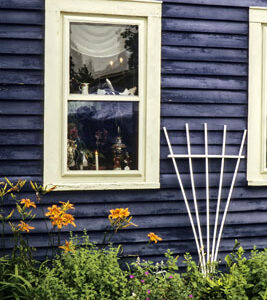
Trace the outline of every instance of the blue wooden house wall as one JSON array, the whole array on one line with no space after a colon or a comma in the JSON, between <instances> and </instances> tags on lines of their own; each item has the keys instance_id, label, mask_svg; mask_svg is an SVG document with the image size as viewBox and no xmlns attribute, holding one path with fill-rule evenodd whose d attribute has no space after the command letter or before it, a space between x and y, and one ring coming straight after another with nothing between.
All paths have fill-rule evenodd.
<instances>
[{"instance_id":1,"label":"blue wooden house wall","mask_svg":"<svg viewBox=\"0 0 267 300\"><path fill-rule=\"evenodd\" d=\"M168 0L163 2L162 63L162 88L161 125L167 127L176 151L182 153L186 151L184 124L188 122L192 131L191 141L195 152L203 151L203 123L207 121L209 128L210 151L219 152L221 148L223 124L228 125L229 132L227 141L229 153L237 153L241 139L242 131L247 127L248 77L248 9L249 5L267 6L267 0ZM13 181L22 178L42 182L44 70L44 0L0 0L0 181L6 176ZM165 251L170 248L175 254L182 254L187 251L196 252L192 233L183 200L171 162L166 157L168 152L164 136L161 135L161 190L56 192L43 199L37 211L37 216L33 224L36 228L31 235L31 244L38 248L39 253L46 253L48 239L42 216L41 208L63 200L70 200L76 207L75 214L77 226L73 231L80 232L86 228L92 240L100 242L108 225L107 216L110 208L128 207L134 217L134 221L140 227L123 230L114 237L114 241L123 243L125 253L137 253L147 242L146 234L152 231L164 238L162 242L142 249L142 255L148 258L160 259ZM236 237L245 248L249 249L255 244L260 249L267 246L267 187L248 187L246 180L246 162L242 161L222 241L222 254L232 249ZM201 211L205 213L205 183L204 164L196 160L194 167L198 180L198 196L200 200ZM215 161L210 165L212 207L215 209L220 163ZM187 163L182 161L180 166L187 191L190 196L190 188ZM231 163L226 165L226 185L229 186L234 165ZM33 193L26 187L23 197L34 197ZM12 202L6 202L7 210Z\"/></svg>"}]
</instances>

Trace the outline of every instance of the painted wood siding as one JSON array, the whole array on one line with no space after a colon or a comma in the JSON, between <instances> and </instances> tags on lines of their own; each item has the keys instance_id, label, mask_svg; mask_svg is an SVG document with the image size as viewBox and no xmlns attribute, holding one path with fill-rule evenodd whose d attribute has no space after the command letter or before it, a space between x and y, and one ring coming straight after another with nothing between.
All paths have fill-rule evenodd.
<instances>
[{"instance_id":1,"label":"painted wood siding","mask_svg":"<svg viewBox=\"0 0 267 300\"><path fill-rule=\"evenodd\" d=\"M248 45L248 5L267 5L265 0L223 0L219 2L215 0L169 0L163 2L162 63L162 90L161 125L167 127L176 151L181 154L186 151L184 124L188 122L192 131L191 140L193 147L193 153L204 151L202 127L204 122L208 122L209 130L210 152L220 152L222 139L222 129L224 124L228 125L229 132L227 140L229 153L237 153L241 139L242 130L247 127ZM7 176L13 181L22 178L42 182L43 135L44 25L44 0L0 0L0 177ZM163 237L163 242L143 248L142 254L150 258L159 259L168 248L180 255L187 251L196 252L192 233L186 211L171 162L166 157L168 152L165 140L162 134L161 139L161 190L126 191L56 192L44 199L37 210L37 216L33 224L36 228L31 237L32 245L38 247L40 252L45 256L48 242L41 208L61 200L69 200L77 206L75 212L77 227L73 230L80 233L85 227L92 239L100 243L108 223L107 216L110 208L128 207L139 227L121 231L114 238L115 242L124 244L125 253L137 253L147 242L147 234L152 231ZM246 163L242 161L226 225L221 248L224 252L231 250L236 237L247 250L255 244L260 248L267 247L267 187L247 187L246 178ZM203 217L205 210L205 185L204 162L196 160L194 167L197 176L198 196ZM215 208L220 165L217 160L210 164L212 208ZM180 166L186 189L191 198L187 161L181 161ZM225 186L229 186L234 165L229 162L226 166ZM22 197L35 197L27 186ZM8 211L11 202L7 202L6 207ZM7 235L7 246L11 236ZM228 195L224 189L224 198Z\"/></svg>"}]
</instances>

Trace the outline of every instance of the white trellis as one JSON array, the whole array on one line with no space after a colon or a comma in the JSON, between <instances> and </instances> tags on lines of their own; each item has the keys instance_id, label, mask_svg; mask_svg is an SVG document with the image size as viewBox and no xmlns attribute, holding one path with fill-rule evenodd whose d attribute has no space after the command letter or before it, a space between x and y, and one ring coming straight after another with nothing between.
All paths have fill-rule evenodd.
<instances>
[{"instance_id":1,"label":"white trellis","mask_svg":"<svg viewBox=\"0 0 267 300\"><path fill-rule=\"evenodd\" d=\"M192 154L191 149L189 125L185 123L186 130L187 150L188 154L174 154L167 130L164 126L163 128L169 149L169 153L168 157L172 159L173 164L184 200L192 228L195 241L198 253L201 270L205 275L208 271L208 264L217 261L218 252L226 218L230 203L232 194L238 171L240 160L246 158L242 154L246 138L247 130L244 131L238 155L225 155L227 127L228 126L224 125L222 147L222 154L209 154L208 149L208 127L206 123L204 125L204 132L205 154ZM201 158L205 159L206 199L206 249L204 246L203 241L202 230L200 222L194 177L192 158ZM210 226L210 206L209 183L209 159L221 159L221 166L216 210L212 242L212 246L211 247ZM219 219L221 202L221 198L223 183L225 159L232 159L236 160L236 164L233 176L221 221L219 225ZM184 159L188 157L189 163L189 168L191 184L195 213L195 223L194 221L192 212L185 191L178 167L176 159ZM195 226L196 221L197 231ZM219 232L217 235L218 229L219 226Z\"/></svg>"}]
</instances>

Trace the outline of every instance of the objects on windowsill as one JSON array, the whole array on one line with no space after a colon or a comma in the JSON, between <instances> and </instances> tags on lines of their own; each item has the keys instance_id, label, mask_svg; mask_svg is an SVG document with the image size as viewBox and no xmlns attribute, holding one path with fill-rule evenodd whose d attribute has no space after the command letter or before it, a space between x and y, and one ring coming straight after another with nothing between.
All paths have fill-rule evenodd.
<instances>
[{"instance_id":1,"label":"objects on windowsill","mask_svg":"<svg viewBox=\"0 0 267 300\"><path fill-rule=\"evenodd\" d=\"M132 161L131 160L128 152L125 153L125 158L123 162L124 162L124 170L130 170L130 165Z\"/></svg>"},{"instance_id":2,"label":"objects on windowsill","mask_svg":"<svg viewBox=\"0 0 267 300\"><path fill-rule=\"evenodd\" d=\"M98 152L96 149L95 154L95 161L96 171L100 170L99 169L99 161Z\"/></svg>"},{"instance_id":3,"label":"objects on windowsill","mask_svg":"<svg viewBox=\"0 0 267 300\"><path fill-rule=\"evenodd\" d=\"M130 157L128 152L126 151L127 147L122 141L122 140L120 128L118 125L118 137L117 135L115 144L112 145L113 159L113 169L116 170L122 170L122 169L126 170L130 170L130 166L129 166L131 162Z\"/></svg>"},{"instance_id":4,"label":"objects on windowsill","mask_svg":"<svg viewBox=\"0 0 267 300\"><path fill-rule=\"evenodd\" d=\"M90 94L89 93L89 83L81 83L80 87L79 87L81 94L86 95Z\"/></svg>"},{"instance_id":5,"label":"objects on windowsill","mask_svg":"<svg viewBox=\"0 0 267 300\"><path fill-rule=\"evenodd\" d=\"M109 88L101 89L98 88L96 93L98 94L96 95L116 95L127 96L131 96L135 95L136 91L137 91L137 87L135 86L129 89L125 88L123 92L119 92L115 90L111 82L107 77L106 79L106 83L108 87Z\"/></svg>"},{"instance_id":6,"label":"objects on windowsill","mask_svg":"<svg viewBox=\"0 0 267 300\"><path fill-rule=\"evenodd\" d=\"M108 78L106 78L106 82L108 86L111 91L115 92L114 88L111 82Z\"/></svg>"}]
</instances>

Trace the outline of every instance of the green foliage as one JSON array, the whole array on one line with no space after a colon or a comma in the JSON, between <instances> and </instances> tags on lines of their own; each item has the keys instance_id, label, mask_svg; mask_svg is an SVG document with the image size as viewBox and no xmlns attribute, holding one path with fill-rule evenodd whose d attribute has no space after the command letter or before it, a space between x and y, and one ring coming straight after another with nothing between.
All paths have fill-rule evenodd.
<instances>
[{"instance_id":1,"label":"green foliage","mask_svg":"<svg viewBox=\"0 0 267 300\"><path fill-rule=\"evenodd\" d=\"M244 257L244 249L240 247L225 258L228 268L228 272L219 272L216 265L210 266L213 272L205 276L201 273L199 266L194 262L189 254L185 254L186 271L179 275L177 265L178 257L174 257L170 251L165 254L166 262L155 263L138 258L136 262L131 264L127 270L122 270L119 263L120 247L115 248L110 245L107 249L100 248L89 242L85 235L83 245L78 245L76 240L72 239L75 246L75 250L58 255L54 260L39 264L35 262L31 265L23 263L19 260L15 263L10 257L2 257L0 261L0 299L64 300L68 299L117 300L182 300L186 299L203 300L246 300L267 300L267 249L263 251L253 250L249 258Z\"/></svg>"},{"instance_id":2,"label":"green foliage","mask_svg":"<svg viewBox=\"0 0 267 300\"><path fill-rule=\"evenodd\" d=\"M39 275L37 271L33 266L18 259L16 262L8 257L0 257L0 300L9 299L34 299L33 296L34 286Z\"/></svg>"},{"instance_id":3,"label":"green foliage","mask_svg":"<svg viewBox=\"0 0 267 300\"><path fill-rule=\"evenodd\" d=\"M118 260L118 253L120 249L111 247L104 249L97 248L94 244L86 242L83 246L77 247L74 252L68 252L56 257L53 261L52 266L46 268L45 276L40 281L35 291L35 297L38 299L64 300L65 299L88 299L92 300L103 299L116 299L124 300L128 299L127 282L127 278L124 271L120 267Z\"/></svg>"},{"instance_id":4,"label":"green foliage","mask_svg":"<svg viewBox=\"0 0 267 300\"><path fill-rule=\"evenodd\" d=\"M128 287L130 291L131 297L130 299L142 300L145 299L155 300L166 299L178 300L189 299L188 296L190 292L184 284L183 280L179 274L175 272L179 269L178 268L177 263L178 257L173 257L171 252L169 250L165 255L167 262L165 263L163 262L154 264L153 262L144 260L142 261L138 258L136 262L132 264L132 268L129 271L129 282Z\"/></svg>"},{"instance_id":5,"label":"green foliage","mask_svg":"<svg viewBox=\"0 0 267 300\"><path fill-rule=\"evenodd\" d=\"M209 274L204 275L189 254L185 254L184 259L186 271L180 274L177 265L178 257L174 257L169 250L165 255L165 262L155 263L139 259L130 265L127 272L120 267L121 246L115 248L107 244L118 230L133 225L128 209L119 208L110 211L109 218L113 231L108 239L104 239L104 249L90 242L85 231L81 242L77 237L70 237L70 241L65 241L65 245L60 244L60 230L58 230L58 245L62 254L57 256L51 261L47 261L41 264L33 259L32 254L35 249L28 244L27 237L28 232L35 228L26 223L34 221L35 215L31 207L35 208L40 201L42 196L52 191L55 187L50 188L30 182L35 194L35 203L29 199L20 199L19 193L27 181L19 180L15 185L6 178L6 182L0 182L0 223L1 249L5 249L4 238L6 224L11 227L14 243L11 255L0 258L0 299L63 300L154 300L182 300L186 299L203 300L267 300L267 249L259 251L254 248L248 256L236 240L234 251L225 257L227 272L219 272L217 264L208 265ZM54 205L48 209L50 220L54 222L59 217L62 224L61 228L65 223L75 225L73 216L65 212L73 208L73 204L67 202L61 202L61 208ZM4 200L7 196L13 200L14 210L4 210ZM15 212L19 218L19 222L12 217ZM153 241L150 235L149 244Z\"/></svg>"}]
</instances>

